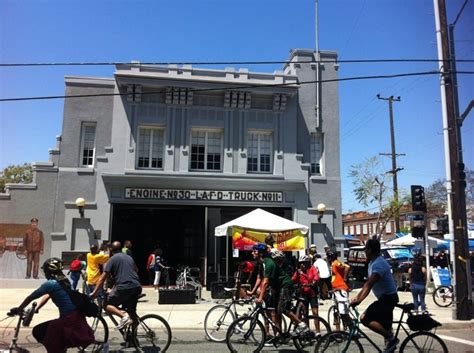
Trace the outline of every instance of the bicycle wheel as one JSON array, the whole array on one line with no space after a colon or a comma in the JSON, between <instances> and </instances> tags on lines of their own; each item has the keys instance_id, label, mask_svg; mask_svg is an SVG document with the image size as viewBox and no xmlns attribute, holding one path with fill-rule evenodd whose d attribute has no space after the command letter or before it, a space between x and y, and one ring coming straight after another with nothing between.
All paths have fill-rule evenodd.
<instances>
[{"instance_id":1,"label":"bicycle wheel","mask_svg":"<svg viewBox=\"0 0 474 353\"><path fill-rule=\"evenodd\" d=\"M17 244L16 255L18 259L23 260L27 258L27 255L24 246L22 242L21 242Z\"/></svg>"},{"instance_id":2,"label":"bicycle wheel","mask_svg":"<svg viewBox=\"0 0 474 353\"><path fill-rule=\"evenodd\" d=\"M349 327L344 319L340 316L339 311L335 305L333 305L329 308L328 313L328 322L331 330L338 330L336 326L336 322L339 321L339 330L344 331L349 331Z\"/></svg>"},{"instance_id":3,"label":"bicycle wheel","mask_svg":"<svg viewBox=\"0 0 474 353\"><path fill-rule=\"evenodd\" d=\"M135 347L140 351L145 352L165 352L168 348L170 344L172 336L171 329L167 321L159 315L153 314L149 314L142 316L139 320L138 325L134 327L133 335Z\"/></svg>"},{"instance_id":4,"label":"bicycle wheel","mask_svg":"<svg viewBox=\"0 0 474 353\"><path fill-rule=\"evenodd\" d=\"M449 353L446 344L436 335L430 332L421 331L409 335L402 343L399 351L400 353L407 352L416 352L445 353Z\"/></svg>"},{"instance_id":5,"label":"bicycle wheel","mask_svg":"<svg viewBox=\"0 0 474 353\"><path fill-rule=\"evenodd\" d=\"M96 317L86 317L87 322L94 332L95 342L84 349L84 352L99 352L103 350L104 344L108 341L109 333L108 326L105 320L101 315Z\"/></svg>"},{"instance_id":6,"label":"bicycle wheel","mask_svg":"<svg viewBox=\"0 0 474 353\"><path fill-rule=\"evenodd\" d=\"M349 333L344 331L333 331L323 336L316 344L314 349L314 353L320 353L324 352L329 353L336 353L345 352L349 353L360 352L360 353L364 352L361 343L356 339L351 339L349 342Z\"/></svg>"},{"instance_id":7,"label":"bicycle wheel","mask_svg":"<svg viewBox=\"0 0 474 353\"><path fill-rule=\"evenodd\" d=\"M219 304L211 308L207 313L205 317L204 324L204 328L206 336L209 340L216 342L224 342L226 339L226 334L229 327L231 323L235 320L235 316L231 309L227 306L223 304Z\"/></svg>"},{"instance_id":8,"label":"bicycle wheel","mask_svg":"<svg viewBox=\"0 0 474 353\"><path fill-rule=\"evenodd\" d=\"M234 353L258 352L263 348L265 339L265 332L264 325L258 320L252 317L240 317L232 323L227 331L226 338L226 344L230 351Z\"/></svg>"},{"instance_id":9,"label":"bicycle wheel","mask_svg":"<svg viewBox=\"0 0 474 353\"><path fill-rule=\"evenodd\" d=\"M295 346L299 352L310 352L315 343L322 337L331 331L330 327L327 321L322 318L318 316L309 315L305 321L310 331L299 335L293 339ZM319 330L315 329L319 326Z\"/></svg>"},{"instance_id":10,"label":"bicycle wheel","mask_svg":"<svg viewBox=\"0 0 474 353\"><path fill-rule=\"evenodd\" d=\"M433 300L435 304L441 307L447 307L451 305L453 301L453 291L451 287L447 286L439 286L433 293Z\"/></svg>"}]
</instances>

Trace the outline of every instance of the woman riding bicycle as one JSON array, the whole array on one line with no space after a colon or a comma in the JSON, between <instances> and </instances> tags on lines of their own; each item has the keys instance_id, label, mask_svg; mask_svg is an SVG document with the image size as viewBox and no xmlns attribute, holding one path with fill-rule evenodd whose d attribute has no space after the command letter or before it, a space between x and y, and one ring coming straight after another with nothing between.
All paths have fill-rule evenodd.
<instances>
[{"instance_id":1,"label":"woman riding bicycle","mask_svg":"<svg viewBox=\"0 0 474 353\"><path fill-rule=\"evenodd\" d=\"M27 297L24 300L19 306L10 310L11 314L19 314L32 301L43 296L47 295L46 299L43 304L50 298L58 308L60 316L59 318L41 323L33 328L32 333L36 340L44 345L48 353L58 353L63 352L70 347L85 347L94 342L94 335L93 330L89 327L83 314L76 308L67 292L72 286L67 278L63 273L63 264L61 260L57 258L50 258L44 262L42 267L47 281Z\"/></svg>"}]
</instances>

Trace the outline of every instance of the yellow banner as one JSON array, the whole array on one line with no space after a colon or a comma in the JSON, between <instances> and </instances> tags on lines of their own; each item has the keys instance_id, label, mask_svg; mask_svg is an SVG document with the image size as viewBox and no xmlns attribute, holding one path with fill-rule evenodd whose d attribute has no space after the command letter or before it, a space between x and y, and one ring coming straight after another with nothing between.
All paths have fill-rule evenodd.
<instances>
[{"instance_id":1,"label":"yellow banner","mask_svg":"<svg viewBox=\"0 0 474 353\"><path fill-rule=\"evenodd\" d=\"M271 234L275 243L274 247L282 251L288 251L305 250L305 245L304 236L300 230L293 230L282 232L270 232L244 229L239 227L232 227L232 245L233 249L244 250L252 250L253 245L257 243L264 243L267 235Z\"/></svg>"}]
</instances>

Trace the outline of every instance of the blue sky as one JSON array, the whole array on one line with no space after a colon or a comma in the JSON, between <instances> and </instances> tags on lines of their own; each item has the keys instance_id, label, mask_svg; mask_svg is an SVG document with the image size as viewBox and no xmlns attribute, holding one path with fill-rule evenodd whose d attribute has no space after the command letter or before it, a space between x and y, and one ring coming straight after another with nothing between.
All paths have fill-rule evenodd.
<instances>
[{"instance_id":1,"label":"blue sky","mask_svg":"<svg viewBox=\"0 0 474 353\"><path fill-rule=\"evenodd\" d=\"M152 61L157 62L237 61L286 61L291 48L314 48L314 0L240 0L106 1L0 0L0 63ZM347 177L350 166L381 152L390 152L388 109L387 103L376 99L376 94L401 96L401 102L394 104L397 152L407 155L398 159L398 165L405 169L399 173L399 186L408 191L411 184L428 185L445 174L439 80L437 76L345 82L340 83L341 171L343 194L343 211L363 209L353 198L351 179ZM341 60L402 58L437 59L433 1L427 0L319 0L319 17L320 49L337 51ZM13 164L48 160L48 148L55 146L55 136L61 133L64 100L53 100L0 103L0 168ZM64 94L64 76L70 75L111 77L115 67L68 67L0 68L0 98L58 95ZM437 63L358 64L341 64L340 77L346 77L437 70ZM474 59L474 2L470 0L456 26L456 50L458 59ZM473 137L474 116L472 111L462 127L465 164L474 169ZM459 79L460 107L462 112L474 96L473 75L461 75ZM448 0L448 22L453 22L464 0ZM272 72L282 65L251 65L250 70ZM474 63L458 64L458 70L474 71ZM384 156L386 170L390 169L390 159Z\"/></svg>"}]
</instances>

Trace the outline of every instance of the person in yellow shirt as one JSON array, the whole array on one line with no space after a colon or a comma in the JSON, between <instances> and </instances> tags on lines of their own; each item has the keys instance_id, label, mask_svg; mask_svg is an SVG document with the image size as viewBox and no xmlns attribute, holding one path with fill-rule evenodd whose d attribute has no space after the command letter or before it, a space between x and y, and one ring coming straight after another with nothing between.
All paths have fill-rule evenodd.
<instances>
[{"instance_id":1,"label":"person in yellow shirt","mask_svg":"<svg viewBox=\"0 0 474 353\"><path fill-rule=\"evenodd\" d=\"M109 260L109 255L104 253L100 252L98 246L93 243L90 248L90 251L87 255L87 280L86 285L88 295L93 292L97 284L102 273L102 266ZM100 290L97 296L102 297L102 293Z\"/></svg>"}]
</instances>

